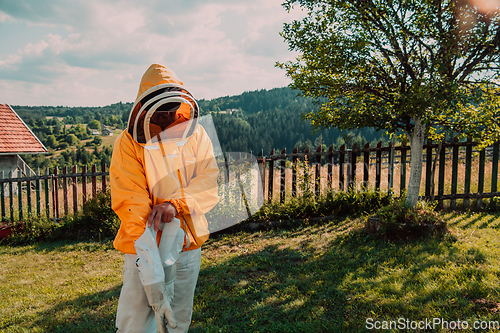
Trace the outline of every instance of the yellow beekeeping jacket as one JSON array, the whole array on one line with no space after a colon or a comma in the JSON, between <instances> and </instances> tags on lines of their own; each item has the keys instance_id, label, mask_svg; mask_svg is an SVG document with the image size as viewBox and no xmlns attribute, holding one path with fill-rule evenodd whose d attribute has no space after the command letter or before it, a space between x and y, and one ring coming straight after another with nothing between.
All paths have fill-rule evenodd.
<instances>
[{"instance_id":1,"label":"yellow beekeeping jacket","mask_svg":"<svg viewBox=\"0 0 500 333\"><path fill-rule=\"evenodd\" d=\"M186 233L185 250L198 249L209 237L207 221L204 215L218 203L217 187L217 179L219 171L214 156L212 142L201 125L197 124L198 108L195 100L172 71L162 65L154 64L143 74L138 95L130 114L127 130L121 133L115 142L110 169L110 179L112 208L120 218L121 224L113 244L116 249L124 253L135 254L134 242L143 234L150 213L153 207L166 201L170 202L176 207L182 227ZM149 119L154 112L155 104L162 101L161 95L171 95L183 101L177 111L177 120L165 130L151 123ZM162 232L158 232L157 238L158 243ZM161 135L167 133L171 129L170 135Z\"/></svg>"}]
</instances>

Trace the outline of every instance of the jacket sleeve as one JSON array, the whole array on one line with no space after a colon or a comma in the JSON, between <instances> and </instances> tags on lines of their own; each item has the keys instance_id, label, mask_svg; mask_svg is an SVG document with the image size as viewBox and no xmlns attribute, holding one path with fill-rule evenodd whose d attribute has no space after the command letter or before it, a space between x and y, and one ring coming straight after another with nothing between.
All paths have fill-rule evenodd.
<instances>
[{"instance_id":1,"label":"jacket sleeve","mask_svg":"<svg viewBox=\"0 0 500 333\"><path fill-rule=\"evenodd\" d=\"M197 139L196 154L196 161L193 179L189 180L189 185L181 184L181 188L175 191L169 201L173 203L176 208L179 215L201 215L205 214L213 208L219 202L218 193L218 187L217 182L219 171L214 155L212 143L204 129L200 125L200 128ZM176 176L181 179L180 175Z\"/></svg>"},{"instance_id":2,"label":"jacket sleeve","mask_svg":"<svg viewBox=\"0 0 500 333\"><path fill-rule=\"evenodd\" d=\"M149 193L144 168L141 162L141 155L129 134L125 130L117 140L114 147L110 168L111 203L113 209L120 219L121 223L120 227L114 242L115 248L125 253L135 253L134 240L138 239L143 233L145 229L147 220L152 208L152 200Z\"/></svg>"}]
</instances>

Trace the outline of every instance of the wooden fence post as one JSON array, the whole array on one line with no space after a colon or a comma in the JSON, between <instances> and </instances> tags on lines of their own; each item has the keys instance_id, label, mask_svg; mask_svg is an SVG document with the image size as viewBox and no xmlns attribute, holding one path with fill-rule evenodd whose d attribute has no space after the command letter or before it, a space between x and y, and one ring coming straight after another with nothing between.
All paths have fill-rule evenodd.
<instances>
[{"instance_id":1,"label":"wooden fence post","mask_svg":"<svg viewBox=\"0 0 500 333\"><path fill-rule=\"evenodd\" d=\"M389 151L388 170L388 192L392 194L393 193L394 179L394 159L395 151L393 142L389 142Z\"/></svg>"},{"instance_id":2,"label":"wooden fence post","mask_svg":"<svg viewBox=\"0 0 500 333\"><path fill-rule=\"evenodd\" d=\"M332 190L333 186L333 164L334 160L333 155L333 145L329 145L331 146L328 148L327 162L328 166L327 186L327 193Z\"/></svg>"},{"instance_id":3,"label":"wooden fence post","mask_svg":"<svg viewBox=\"0 0 500 333\"><path fill-rule=\"evenodd\" d=\"M458 175L459 153L459 142L457 137L453 137L452 159L452 170L451 191L451 195L453 195L457 194L458 182ZM456 208L456 199L452 199L450 202L450 206L452 209Z\"/></svg>"},{"instance_id":4,"label":"wooden fence post","mask_svg":"<svg viewBox=\"0 0 500 333\"><path fill-rule=\"evenodd\" d=\"M285 201L285 184L286 164L286 156L284 156L280 164L280 203L284 203ZM286 148L284 148L281 152L282 155L286 155Z\"/></svg>"},{"instance_id":5,"label":"wooden fence post","mask_svg":"<svg viewBox=\"0 0 500 333\"><path fill-rule=\"evenodd\" d=\"M101 166L101 171L103 172L102 179L102 191L104 194L107 190L107 185L106 172L107 168L105 163L104 162Z\"/></svg>"},{"instance_id":6,"label":"wooden fence post","mask_svg":"<svg viewBox=\"0 0 500 333\"><path fill-rule=\"evenodd\" d=\"M269 155L270 155L269 168L269 172L268 195L268 200L271 204L272 201L274 185L274 158L273 160L274 152L276 150L272 149Z\"/></svg>"},{"instance_id":7,"label":"wooden fence post","mask_svg":"<svg viewBox=\"0 0 500 333\"><path fill-rule=\"evenodd\" d=\"M370 150L370 145L371 144L367 143L364 145L363 152L363 162L364 166L363 173L363 186L364 190L368 190L369 184L370 161L370 153L369 148Z\"/></svg>"},{"instance_id":8,"label":"wooden fence post","mask_svg":"<svg viewBox=\"0 0 500 333\"><path fill-rule=\"evenodd\" d=\"M28 180L26 182L26 187L27 205L27 210L28 216L29 218L32 214L32 209L31 192L31 182L32 181Z\"/></svg>"},{"instance_id":9,"label":"wooden fence post","mask_svg":"<svg viewBox=\"0 0 500 333\"><path fill-rule=\"evenodd\" d=\"M357 145L355 142L347 156L348 157L347 162L347 180L346 185L347 183L346 189L347 191L351 191L355 190L356 167L357 151Z\"/></svg>"},{"instance_id":10,"label":"wooden fence post","mask_svg":"<svg viewBox=\"0 0 500 333\"><path fill-rule=\"evenodd\" d=\"M466 154L465 176L464 183L464 193L466 197L463 202L465 207L469 207L469 199L471 180L471 175L472 153L472 141L471 137L467 137Z\"/></svg>"},{"instance_id":11,"label":"wooden fence post","mask_svg":"<svg viewBox=\"0 0 500 333\"><path fill-rule=\"evenodd\" d=\"M381 178L382 158L382 143L381 141L377 143L376 156L376 178L375 185L376 191L379 191L381 187Z\"/></svg>"},{"instance_id":12,"label":"wooden fence post","mask_svg":"<svg viewBox=\"0 0 500 333\"><path fill-rule=\"evenodd\" d=\"M321 145L319 146L318 146L316 150L315 163L315 183L314 181L315 187L315 194L318 199L320 195L321 183L320 178L321 180L321 160L322 156L321 155L322 149Z\"/></svg>"},{"instance_id":13,"label":"wooden fence post","mask_svg":"<svg viewBox=\"0 0 500 333\"><path fill-rule=\"evenodd\" d=\"M9 183L9 204L11 221L14 221L14 203L13 186L13 182L11 181ZM11 170L10 175L11 180L13 177L13 174Z\"/></svg>"},{"instance_id":14,"label":"wooden fence post","mask_svg":"<svg viewBox=\"0 0 500 333\"><path fill-rule=\"evenodd\" d=\"M426 152L426 172L425 191L425 195L426 199L431 197L431 186L432 166L433 157L432 150L432 140L428 139L427 141Z\"/></svg>"},{"instance_id":15,"label":"wooden fence post","mask_svg":"<svg viewBox=\"0 0 500 333\"><path fill-rule=\"evenodd\" d=\"M266 182L265 184L266 176L266 170L267 166L266 163L266 159L263 152L265 151L262 148L261 152L263 160L262 167L262 195L263 201L264 201L266 189Z\"/></svg>"},{"instance_id":16,"label":"wooden fence post","mask_svg":"<svg viewBox=\"0 0 500 333\"><path fill-rule=\"evenodd\" d=\"M297 193L296 185L297 181L297 162L298 158L296 154L298 153L298 149L296 146L293 150L292 161L292 190L291 188L292 193L292 197L296 197Z\"/></svg>"},{"instance_id":17,"label":"wooden fence post","mask_svg":"<svg viewBox=\"0 0 500 333\"><path fill-rule=\"evenodd\" d=\"M19 213L18 211L19 216L19 220L23 220L24 216L23 211L23 201L22 188L22 184L21 180L18 180L17 184L18 186L18 203ZM20 177L18 174L18 178Z\"/></svg>"},{"instance_id":18,"label":"wooden fence post","mask_svg":"<svg viewBox=\"0 0 500 333\"><path fill-rule=\"evenodd\" d=\"M344 177L345 157L345 144L344 144L340 147L339 156L339 189L340 191L344 191Z\"/></svg>"},{"instance_id":19,"label":"wooden fence post","mask_svg":"<svg viewBox=\"0 0 500 333\"><path fill-rule=\"evenodd\" d=\"M406 175L407 155L407 147L405 142L401 149L400 168L400 196L402 196L403 195L406 188Z\"/></svg>"},{"instance_id":20,"label":"wooden fence post","mask_svg":"<svg viewBox=\"0 0 500 333\"><path fill-rule=\"evenodd\" d=\"M53 183L53 187L52 189L55 196L55 215L54 213L55 218L59 218L59 206L58 179L58 167L55 167L54 174Z\"/></svg>"},{"instance_id":21,"label":"wooden fence post","mask_svg":"<svg viewBox=\"0 0 500 333\"><path fill-rule=\"evenodd\" d=\"M63 184L63 195L64 213L66 215L68 215L68 210L69 212L68 205L68 196L67 177L67 166L64 166L63 169L63 180L62 178Z\"/></svg>"},{"instance_id":22,"label":"wooden fence post","mask_svg":"<svg viewBox=\"0 0 500 333\"><path fill-rule=\"evenodd\" d=\"M92 179L91 177L92 181L92 198L95 198L97 194L97 187L96 180L97 176L95 175L96 173L97 168L95 163L92 167Z\"/></svg>"},{"instance_id":23,"label":"wooden fence post","mask_svg":"<svg viewBox=\"0 0 500 333\"><path fill-rule=\"evenodd\" d=\"M82 178L82 200L84 206L87 201L87 165L83 165L82 170L83 175Z\"/></svg>"},{"instance_id":24,"label":"wooden fence post","mask_svg":"<svg viewBox=\"0 0 500 333\"><path fill-rule=\"evenodd\" d=\"M496 142L493 146L492 165L492 175L491 188L491 192L493 193L497 192L498 172L499 152L499 147L500 143Z\"/></svg>"},{"instance_id":25,"label":"wooden fence post","mask_svg":"<svg viewBox=\"0 0 500 333\"><path fill-rule=\"evenodd\" d=\"M1 213L2 217L1 220L2 222L6 221L6 217L5 200L5 183L2 183L1 186L0 190L1 200ZM1 173L2 180L3 179L5 179L5 174L3 170Z\"/></svg>"},{"instance_id":26,"label":"wooden fence post","mask_svg":"<svg viewBox=\"0 0 500 333\"><path fill-rule=\"evenodd\" d=\"M485 165L485 160L486 150L482 149L479 154L479 164L478 185L478 192L481 197L477 199L477 206L475 206L479 209L482 208L483 204L482 194L484 193L484 185Z\"/></svg>"},{"instance_id":27,"label":"wooden fence post","mask_svg":"<svg viewBox=\"0 0 500 333\"><path fill-rule=\"evenodd\" d=\"M73 214L76 214L78 211L78 191L77 180L76 176L74 176L72 178L72 182L73 202ZM72 169L72 171L73 175L75 175L77 173L78 169L77 165L74 165Z\"/></svg>"},{"instance_id":28,"label":"wooden fence post","mask_svg":"<svg viewBox=\"0 0 500 333\"><path fill-rule=\"evenodd\" d=\"M263 151L261 151L261 161L259 167L261 178L261 184L262 198L264 201L265 195L265 176L266 178L265 171L265 165L266 163L264 154L263 156Z\"/></svg>"},{"instance_id":29,"label":"wooden fence post","mask_svg":"<svg viewBox=\"0 0 500 333\"><path fill-rule=\"evenodd\" d=\"M50 218L50 200L49 187L50 171L48 167L47 167L45 171L45 175L44 188L45 205L46 217L49 218Z\"/></svg>"},{"instance_id":30,"label":"wooden fence post","mask_svg":"<svg viewBox=\"0 0 500 333\"><path fill-rule=\"evenodd\" d=\"M303 196L306 192L309 196L309 194L311 187L310 180L311 182L310 171L310 165L311 167L310 160L310 151L308 146L304 150L304 170L303 185L303 189L304 193L302 193Z\"/></svg>"},{"instance_id":31,"label":"wooden fence post","mask_svg":"<svg viewBox=\"0 0 500 333\"><path fill-rule=\"evenodd\" d=\"M445 174L446 156L446 148L445 143L446 145L445 139L443 139L440 152L439 161L438 182L438 196L441 197L445 194L444 193ZM438 202L438 207L442 208L443 206L443 200L444 199L440 198Z\"/></svg>"},{"instance_id":32,"label":"wooden fence post","mask_svg":"<svg viewBox=\"0 0 500 333\"><path fill-rule=\"evenodd\" d=\"M36 199L37 215L40 216L41 214L41 192L40 194L41 186L41 179L40 168L37 168L37 172L36 175L38 178L36 181L35 185L36 191Z\"/></svg>"}]
</instances>

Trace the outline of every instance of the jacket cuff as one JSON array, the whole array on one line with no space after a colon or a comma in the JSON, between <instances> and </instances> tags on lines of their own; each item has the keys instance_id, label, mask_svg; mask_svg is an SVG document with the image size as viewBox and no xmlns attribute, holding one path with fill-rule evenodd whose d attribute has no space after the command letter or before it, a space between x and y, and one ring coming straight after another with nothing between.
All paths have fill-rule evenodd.
<instances>
[{"instance_id":1,"label":"jacket cuff","mask_svg":"<svg viewBox=\"0 0 500 333\"><path fill-rule=\"evenodd\" d=\"M169 202L174 205L175 208L177 212L177 214L176 216L188 215L189 213L189 209L186 203L181 199L170 199L165 201L165 202Z\"/></svg>"}]
</instances>

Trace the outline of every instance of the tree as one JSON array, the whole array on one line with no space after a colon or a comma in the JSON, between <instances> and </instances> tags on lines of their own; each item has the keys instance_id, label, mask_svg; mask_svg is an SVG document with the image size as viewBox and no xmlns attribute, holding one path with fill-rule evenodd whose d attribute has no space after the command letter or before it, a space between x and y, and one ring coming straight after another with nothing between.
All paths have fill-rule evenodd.
<instances>
[{"instance_id":1,"label":"tree","mask_svg":"<svg viewBox=\"0 0 500 333\"><path fill-rule=\"evenodd\" d=\"M93 121L92 119L92 121L88 123L87 127L93 129L97 129L99 130L101 126L100 122L99 121L94 119Z\"/></svg>"},{"instance_id":2,"label":"tree","mask_svg":"<svg viewBox=\"0 0 500 333\"><path fill-rule=\"evenodd\" d=\"M68 143L68 145L72 146L76 145L79 141L79 140L75 134L69 134L64 138L64 142Z\"/></svg>"},{"instance_id":3,"label":"tree","mask_svg":"<svg viewBox=\"0 0 500 333\"><path fill-rule=\"evenodd\" d=\"M303 115L303 119L309 120L314 128L335 127L346 129L372 127L398 135L406 135L411 145L411 168L406 203L410 206L416 206L421 182L424 138L441 140L447 132L473 136L486 147L499 137L498 87L500 52L500 15L496 8L476 7L484 2L476 2L476 6L466 0L288 0L283 4L288 11L297 4L308 11L304 19L284 25L282 34L290 49L300 53L294 61L276 64L292 79L291 88L300 90L301 95L314 98L320 109Z\"/></svg>"},{"instance_id":4,"label":"tree","mask_svg":"<svg viewBox=\"0 0 500 333\"><path fill-rule=\"evenodd\" d=\"M102 140L99 136L95 136L91 142L91 145L100 146L102 144Z\"/></svg>"},{"instance_id":5,"label":"tree","mask_svg":"<svg viewBox=\"0 0 500 333\"><path fill-rule=\"evenodd\" d=\"M54 135L49 135L46 140L45 143L47 147L52 148L56 148L58 144L58 143Z\"/></svg>"}]
</instances>

